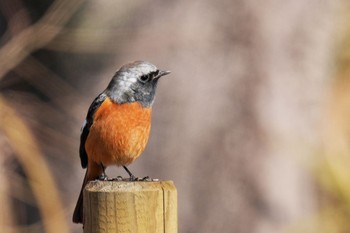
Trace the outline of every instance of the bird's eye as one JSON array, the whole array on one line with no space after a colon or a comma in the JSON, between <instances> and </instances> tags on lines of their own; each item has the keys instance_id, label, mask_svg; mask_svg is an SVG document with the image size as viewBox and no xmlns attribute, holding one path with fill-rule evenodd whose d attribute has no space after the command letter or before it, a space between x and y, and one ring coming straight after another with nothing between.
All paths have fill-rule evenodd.
<instances>
[{"instance_id":1,"label":"bird's eye","mask_svg":"<svg viewBox=\"0 0 350 233\"><path fill-rule=\"evenodd\" d=\"M141 82L145 83L146 82L150 80L151 76L152 75L147 74L149 75L143 75L139 78Z\"/></svg>"}]
</instances>

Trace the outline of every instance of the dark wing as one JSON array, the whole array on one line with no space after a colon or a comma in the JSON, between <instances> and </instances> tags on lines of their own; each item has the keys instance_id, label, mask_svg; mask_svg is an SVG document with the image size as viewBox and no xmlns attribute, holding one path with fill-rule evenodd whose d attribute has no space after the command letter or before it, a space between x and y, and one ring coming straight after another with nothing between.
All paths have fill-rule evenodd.
<instances>
[{"instance_id":1,"label":"dark wing","mask_svg":"<svg viewBox=\"0 0 350 233\"><path fill-rule=\"evenodd\" d=\"M86 119L82 127L81 132L80 143L79 154L80 152L81 166L84 168L86 168L88 164L88 159L87 154L85 148L85 143L89 133L91 125L93 124L93 118L95 113L99 106L103 103L106 98L107 97L105 93L103 92L95 98L89 108Z\"/></svg>"}]
</instances>

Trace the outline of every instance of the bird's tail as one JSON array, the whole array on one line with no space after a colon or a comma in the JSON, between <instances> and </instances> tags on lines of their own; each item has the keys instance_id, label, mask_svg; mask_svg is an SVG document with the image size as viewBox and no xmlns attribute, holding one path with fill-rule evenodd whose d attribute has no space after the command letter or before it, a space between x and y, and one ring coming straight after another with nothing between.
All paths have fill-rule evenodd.
<instances>
[{"instance_id":1,"label":"bird's tail","mask_svg":"<svg viewBox=\"0 0 350 233\"><path fill-rule=\"evenodd\" d=\"M85 186L88 182L96 179L102 175L103 174L103 170L102 167L94 163L93 165L90 161L88 165L88 166L84 179L81 190L79 196L76 206L74 210L73 217L72 219L74 223L83 223L83 191Z\"/></svg>"},{"instance_id":2,"label":"bird's tail","mask_svg":"<svg viewBox=\"0 0 350 233\"><path fill-rule=\"evenodd\" d=\"M83 190L87 182L87 174L88 172L86 171L83 183L79 196L76 206L74 210L73 217L73 219L72 219L74 223L83 223Z\"/></svg>"}]
</instances>

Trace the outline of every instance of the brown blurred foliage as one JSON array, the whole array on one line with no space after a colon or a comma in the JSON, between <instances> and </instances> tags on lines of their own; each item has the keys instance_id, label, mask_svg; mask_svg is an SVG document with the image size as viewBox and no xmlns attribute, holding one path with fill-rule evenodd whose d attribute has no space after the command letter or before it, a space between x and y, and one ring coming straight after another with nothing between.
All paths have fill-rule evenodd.
<instances>
[{"instance_id":1,"label":"brown blurred foliage","mask_svg":"<svg viewBox=\"0 0 350 233\"><path fill-rule=\"evenodd\" d=\"M154 107L151 137L146 152L130 168L136 175L175 180L179 195L179 232L233 232L237 233L306 232L349 232L350 202L350 129L350 92L349 69L350 45L349 3L340 0L280 1L267 1L261 2L240 0L206 1L133 1L111 0L98 1L68 0L9 0L0 2L0 153L0 201L2 208L0 215L0 232L61 232L81 232L81 226L71 223L71 217L85 171L81 169L78 153L80 128L92 99L103 90L116 70L124 63L134 60L147 60L162 68L172 70L172 76L160 82ZM123 169L111 168L106 171L112 176L125 175Z\"/></svg>"}]
</instances>

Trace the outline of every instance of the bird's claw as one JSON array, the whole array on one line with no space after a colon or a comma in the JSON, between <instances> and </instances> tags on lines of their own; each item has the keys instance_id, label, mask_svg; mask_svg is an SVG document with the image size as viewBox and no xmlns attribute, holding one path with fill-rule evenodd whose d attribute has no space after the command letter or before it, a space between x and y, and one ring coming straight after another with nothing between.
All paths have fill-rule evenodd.
<instances>
[{"instance_id":1,"label":"bird's claw","mask_svg":"<svg viewBox=\"0 0 350 233\"><path fill-rule=\"evenodd\" d=\"M98 179L98 180L102 181L106 181L109 180L108 176L105 174L103 174L99 176Z\"/></svg>"},{"instance_id":2,"label":"bird's claw","mask_svg":"<svg viewBox=\"0 0 350 233\"><path fill-rule=\"evenodd\" d=\"M130 176L129 180L132 181L137 181L138 178L133 175L130 175Z\"/></svg>"},{"instance_id":3,"label":"bird's claw","mask_svg":"<svg viewBox=\"0 0 350 233\"><path fill-rule=\"evenodd\" d=\"M144 181L151 181L151 178L148 176L146 176L141 179L139 180Z\"/></svg>"},{"instance_id":4,"label":"bird's claw","mask_svg":"<svg viewBox=\"0 0 350 233\"><path fill-rule=\"evenodd\" d=\"M107 175L103 174L98 177L98 180L103 181L122 181L126 180L121 176L118 176L114 178L109 178ZM142 177L144 178L136 177L133 175L131 175L129 179L129 181L153 181L153 179L152 179L148 176Z\"/></svg>"},{"instance_id":5,"label":"bird's claw","mask_svg":"<svg viewBox=\"0 0 350 233\"><path fill-rule=\"evenodd\" d=\"M132 181L151 181L150 177L148 176L142 178L138 177L134 177L134 180Z\"/></svg>"},{"instance_id":6,"label":"bird's claw","mask_svg":"<svg viewBox=\"0 0 350 233\"><path fill-rule=\"evenodd\" d=\"M123 181L123 177L122 176L118 176L114 178L113 177L112 181Z\"/></svg>"}]
</instances>

